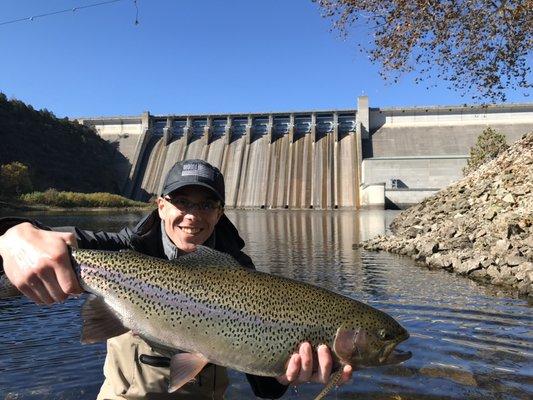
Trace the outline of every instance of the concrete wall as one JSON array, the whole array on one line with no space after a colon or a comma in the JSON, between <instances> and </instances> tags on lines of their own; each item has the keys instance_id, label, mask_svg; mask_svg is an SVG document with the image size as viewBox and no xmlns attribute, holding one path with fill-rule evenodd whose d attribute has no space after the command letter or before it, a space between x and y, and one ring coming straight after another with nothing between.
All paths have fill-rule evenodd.
<instances>
[{"instance_id":1,"label":"concrete wall","mask_svg":"<svg viewBox=\"0 0 533 400\"><path fill-rule=\"evenodd\" d=\"M131 186L131 180L133 171L133 167L138 161L138 157L142 152L145 135L145 126L141 115L136 117L121 117L79 118L77 122L93 127L100 136L108 141L115 146L116 151L113 163L111 167L117 175L118 180L118 184L124 194L129 195L129 186Z\"/></svg>"},{"instance_id":2,"label":"concrete wall","mask_svg":"<svg viewBox=\"0 0 533 400\"><path fill-rule=\"evenodd\" d=\"M475 144L478 136L489 126L504 134L509 144L517 140L524 134L533 130L533 104L528 104L479 107L425 107L380 109L371 107L369 122L369 137L362 140L362 184L385 183L385 193L387 204L402 207L419 202L436 191L462 178L462 170L467 162L470 148ZM393 179L398 188L392 190Z\"/></svg>"},{"instance_id":3,"label":"concrete wall","mask_svg":"<svg viewBox=\"0 0 533 400\"><path fill-rule=\"evenodd\" d=\"M467 156L471 147L475 144L478 136L489 126L506 135L508 143L512 143L533 129L533 117L531 123L504 123L487 125L469 124L422 126L417 125L409 126L384 125L372 133L369 140L363 140L363 158L411 156Z\"/></svg>"},{"instance_id":4,"label":"concrete wall","mask_svg":"<svg viewBox=\"0 0 533 400\"><path fill-rule=\"evenodd\" d=\"M385 189L385 208L397 208L401 209L406 208L414 204L419 203L426 198L429 197L438 192L438 190L432 190L416 189L412 190L394 189Z\"/></svg>"},{"instance_id":5,"label":"concrete wall","mask_svg":"<svg viewBox=\"0 0 533 400\"><path fill-rule=\"evenodd\" d=\"M78 121L94 127L101 136L117 145L117 161L113 167L118 171L124 194L137 199L145 199L160 192L165 174L176 161L193 158L205 159L220 168L225 175L228 207L306 209L351 208L360 206L363 194L368 201L368 190L360 190L360 185L384 184L388 203L415 201L460 179L470 148L487 125L505 134L509 144L533 129L533 104L463 107L370 108L367 96L358 97L358 110L332 110L277 113L171 116L151 116L147 113L136 117L84 118ZM370 202L385 203L385 198L376 200ZM392 190L393 178L397 189Z\"/></svg>"},{"instance_id":6,"label":"concrete wall","mask_svg":"<svg viewBox=\"0 0 533 400\"><path fill-rule=\"evenodd\" d=\"M385 184L386 188L392 188L394 179L398 189L439 189L445 187L458 180L462 177L462 169L467 164L468 156L443 156L411 157L405 156L403 157L385 157L364 159L362 163L362 173L364 177L364 183L368 184L381 182Z\"/></svg>"}]
</instances>

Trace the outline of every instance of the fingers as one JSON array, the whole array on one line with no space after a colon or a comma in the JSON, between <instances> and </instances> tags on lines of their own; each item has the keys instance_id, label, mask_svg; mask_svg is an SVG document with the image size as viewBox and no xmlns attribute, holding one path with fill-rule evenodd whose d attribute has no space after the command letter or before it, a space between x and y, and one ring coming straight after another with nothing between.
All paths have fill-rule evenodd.
<instances>
[{"instance_id":1,"label":"fingers","mask_svg":"<svg viewBox=\"0 0 533 400\"><path fill-rule=\"evenodd\" d=\"M27 297L36 303L40 305L46 304L50 304L54 300L47 294L46 290L40 281L36 280L36 281L29 283L23 283L18 287L21 292Z\"/></svg>"},{"instance_id":2,"label":"fingers","mask_svg":"<svg viewBox=\"0 0 533 400\"><path fill-rule=\"evenodd\" d=\"M346 383L352 379L353 369L350 365L345 365L343 368L343 372L340 382L339 380L339 385Z\"/></svg>"},{"instance_id":3,"label":"fingers","mask_svg":"<svg viewBox=\"0 0 533 400\"><path fill-rule=\"evenodd\" d=\"M59 288L62 294L69 295L74 295L81 294L84 290L80 287L78 279L74 271L69 254L68 250L60 254L59 258L57 261L57 265L54 269L55 275L54 281L57 282ZM71 237L65 237L66 243L73 247L77 247L77 242L73 234L68 233Z\"/></svg>"},{"instance_id":4,"label":"fingers","mask_svg":"<svg viewBox=\"0 0 533 400\"><path fill-rule=\"evenodd\" d=\"M67 295L69 294L74 295L81 294L83 291L74 272L68 252L63 252L57 264L69 268L56 268L55 271L57 282L62 293ZM77 239L73 233L69 232L56 232L61 239L68 245L74 248L78 247Z\"/></svg>"},{"instance_id":5,"label":"fingers","mask_svg":"<svg viewBox=\"0 0 533 400\"><path fill-rule=\"evenodd\" d=\"M56 270L56 280L58 284L60 290L63 294L67 295L76 295L80 294L84 291L80 286L77 278L72 267L70 265L70 259L68 262L69 268L61 268Z\"/></svg>"},{"instance_id":6,"label":"fingers","mask_svg":"<svg viewBox=\"0 0 533 400\"><path fill-rule=\"evenodd\" d=\"M333 365L333 360L330 349L325 345L320 345L317 349L317 353L316 360L314 360L312 348L308 342L305 342L300 345L298 353L293 354L289 360L285 375L278 377L278 381L285 385L292 384L296 385L307 382L316 382L325 384L329 381ZM349 365L344 365L343 372L339 384L347 383L352 378L353 368Z\"/></svg>"},{"instance_id":7,"label":"fingers","mask_svg":"<svg viewBox=\"0 0 533 400\"><path fill-rule=\"evenodd\" d=\"M70 232L53 232L55 233L68 245L72 247L77 248L78 246L77 240L74 234Z\"/></svg>"},{"instance_id":8,"label":"fingers","mask_svg":"<svg viewBox=\"0 0 533 400\"><path fill-rule=\"evenodd\" d=\"M320 345L317 350L318 365L319 364L317 372L313 381L323 383L327 383L331 373L333 362L329 348L325 345Z\"/></svg>"},{"instance_id":9,"label":"fingers","mask_svg":"<svg viewBox=\"0 0 533 400\"><path fill-rule=\"evenodd\" d=\"M54 269L46 269L39 274L40 280L41 278L42 285L45 289L49 298L51 298L51 302L49 301L45 301L45 304L51 304L55 302L61 302L65 301L68 297L68 293L63 290L58 281L57 276Z\"/></svg>"},{"instance_id":10,"label":"fingers","mask_svg":"<svg viewBox=\"0 0 533 400\"><path fill-rule=\"evenodd\" d=\"M300 357L301 361L301 365L299 373L295 383L301 383L310 382L313 371L313 353L311 345L307 342L305 342L300 345L299 352Z\"/></svg>"},{"instance_id":11,"label":"fingers","mask_svg":"<svg viewBox=\"0 0 533 400\"><path fill-rule=\"evenodd\" d=\"M75 274L72 268L67 245L76 246L77 242L75 236L71 233L45 231L35 228L32 224L22 223L8 230L4 235L0 236L0 253L3 259L5 272L9 280L24 294L38 304L50 304L64 301L71 294L77 294L82 292Z\"/></svg>"},{"instance_id":12,"label":"fingers","mask_svg":"<svg viewBox=\"0 0 533 400\"><path fill-rule=\"evenodd\" d=\"M299 372L301 368L301 358L299 353L297 353L292 355L287 366L287 368L285 376L286 383L283 384L288 384L296 381L297 378L299 374Z\"/></svg>"}]
</instances>

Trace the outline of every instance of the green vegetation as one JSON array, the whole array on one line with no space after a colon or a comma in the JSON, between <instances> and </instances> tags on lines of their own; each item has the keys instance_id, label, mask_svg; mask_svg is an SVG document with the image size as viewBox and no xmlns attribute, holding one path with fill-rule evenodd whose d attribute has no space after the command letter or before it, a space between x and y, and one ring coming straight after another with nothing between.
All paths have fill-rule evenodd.
<instances>
[{"instance_id":1,"label":"green vegetation","mask_svg":"<svg viewBox=\"0 0 533 400\"><path fill-rule=\"evenodd\" d=\"M45 109L38 111L18 100L8 100L4 94L0 93L0 165L18 162L28 167L28 173L34 190L43 191L49 188L55 188L62 191L91 192L103 192L118 193L118 188L112 166L115 158L119 156L114 146L100 137L90 128L68 120L56 118L52 113ZM16 190L23 191L28 187L20 186Z\"/></svg>"},{"instance_id":2,"label":"green vegetation","mask_svg":"<svg viewBox=\"0 0 533 400\"><path fill-rule=\"evenodd\" d=\"M63 192L53 189L49 189L44 192L36 192L24 194L19 197L26 205L44 205L52 207L61 207L66 208L81 207L94 208L107 207L112 208L135 207L147 207L151 204L131 200L115 194L105 193L89 193Z\"/></svg>"},{"instance_id":3,"label":"green vegetation","mask_svg":"<svg viewBox=\"0 0 533 400\"><path fill-rule=\"evenodd\" d=\"M0 166L0 196L5 197L11 197L20 195L31 191L33 186L31 181L28 166L16 161L11 163Z\"/></svg>"},{"instance_id":4,"label":"green vegetation","mask_svg":"<svg viewBox=\"0 0 533 400\"><path fill-rule=\"evenodd\" d=\"M490 161L509 148L504 135L496 131L490 127L487 127L478 138L476 144L470 149L470 157L467 166L463 169L463 173L465 176L474 171L486 162Z\"/></svg>"}]
</instances>

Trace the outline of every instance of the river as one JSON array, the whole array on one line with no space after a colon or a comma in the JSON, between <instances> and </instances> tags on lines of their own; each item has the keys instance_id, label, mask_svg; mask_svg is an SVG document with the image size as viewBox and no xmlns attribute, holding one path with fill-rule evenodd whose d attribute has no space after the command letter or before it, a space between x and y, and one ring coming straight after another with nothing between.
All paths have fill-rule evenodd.
<instances>
[{"instance_id":1,"label":"river","mask_svg":"<svg viewBox=\"0 0 533 400\"><path fill-rule=\"evenodd\" d=\"M440 270L429 270L419 266L409 258L381 252L375 253L353 248L353 244L385 232L396 211L302 211L228 210L227 215L238 227L247 244L245 249L260 270L319 285L367 303L392 315L411 333L411 338L399 348L413 352L412 358L401 365L357 370L352 381L330 393L329 399L533 399L533 315L531 306L524 300L491 290L472 281ZM24 298L0 300L0 399L94 399L101 383L105 348L104 344L80 345L80 324L79 311L83 298L48 307L39 307ZM73 225L88 229L116 230L125 225L134 225L141 214L133 213L31 214L31 217L53 226ZM231 371L231 384L227 393L227 399L246 399L254 397L243 374ZM320 385L308 384L295 388L290 388L284 398L303 399L312 398L320 389Z\"/></svg>"}]
</instances>

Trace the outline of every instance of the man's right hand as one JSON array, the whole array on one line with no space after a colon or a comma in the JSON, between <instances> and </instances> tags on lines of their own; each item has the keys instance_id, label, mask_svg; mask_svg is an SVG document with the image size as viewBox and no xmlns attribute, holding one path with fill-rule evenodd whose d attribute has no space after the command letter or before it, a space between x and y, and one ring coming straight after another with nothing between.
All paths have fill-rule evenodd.
<instances>
[{"instance_id":1,"label":"man's right hand","mask_svg":"<svg viewBox=\"0 0 533 400\"><path fill-rule=\"evenodd\" d=\"M0 254L3 260L4 271L13 285L25 295L39 304L50 304L63 301L70 295L80 294L83 290L80 286L71 264L67 246L77 247L77 241L73 233L54 232L39 229L26 222L12 227L0 236Z\"/></svg>"}]
</instances>

